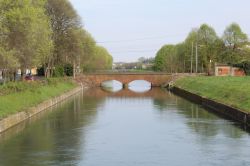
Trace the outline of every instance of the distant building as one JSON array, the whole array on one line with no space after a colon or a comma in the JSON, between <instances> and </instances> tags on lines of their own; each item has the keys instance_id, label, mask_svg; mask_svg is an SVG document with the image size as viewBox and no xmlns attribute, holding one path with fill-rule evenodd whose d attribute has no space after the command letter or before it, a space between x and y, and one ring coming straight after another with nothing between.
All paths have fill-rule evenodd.
<instances>
[{"instance_id":1,"label":"distant building","mask_svg":"<svg viewBox=\"0 0 250 166\"><path fill-rule=\"evenodd\" d=\"M152 69L153 65L154 64L142 64L142 69L144 70L148 70Z\"/></svg>"}]
</instances>

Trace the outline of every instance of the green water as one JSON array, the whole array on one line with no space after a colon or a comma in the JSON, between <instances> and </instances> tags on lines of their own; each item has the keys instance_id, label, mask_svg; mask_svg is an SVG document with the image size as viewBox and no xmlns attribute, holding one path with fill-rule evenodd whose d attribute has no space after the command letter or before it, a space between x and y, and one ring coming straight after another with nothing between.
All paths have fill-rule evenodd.
<instances>
[{"instance_id":1,"label":"green water","mask_svg":"<svg viewBox=\"0 0 250 166\"><path fill-rule=\"evenodd\" d=\"M250 140L249 133L245 131L232 121L226 120L216 115L205 110L199 106L161 89L152 89L147 92L136 93L129 90L124 90L113 93L96 88L76 95L65 102L54 107L34 118L0 135L0 166L46 166L50 165L55 166L61 165L98 166L180 166L184 165L197 166L209 165L214 166L218 165L235 166L250 165Z\"/></svg>"}]
</instances>

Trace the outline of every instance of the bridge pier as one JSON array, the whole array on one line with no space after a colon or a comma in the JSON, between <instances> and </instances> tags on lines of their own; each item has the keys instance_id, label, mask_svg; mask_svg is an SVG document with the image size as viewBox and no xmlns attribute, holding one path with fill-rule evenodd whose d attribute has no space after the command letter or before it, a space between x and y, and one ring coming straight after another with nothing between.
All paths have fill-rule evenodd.
<instances>
[{"instance_id":1,"label":"bridge pier","mask_svg":"<svg viewBox=\"0 0 250 166\"><path fill-rule=\"evenodd\" d=\"M124 83L122 84L123 88L124 89L128 89L128 83Z\"/></svg>"}]
</instances>

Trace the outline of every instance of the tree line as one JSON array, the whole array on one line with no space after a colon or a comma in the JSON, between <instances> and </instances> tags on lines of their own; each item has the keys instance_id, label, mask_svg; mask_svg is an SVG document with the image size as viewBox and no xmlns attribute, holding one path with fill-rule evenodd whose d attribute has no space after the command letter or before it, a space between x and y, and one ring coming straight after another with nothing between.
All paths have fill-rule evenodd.
<instances>
[{"instance_id":1,"label":"tree line","mask_svg":"<svg viewBox=\"0 0 250 166\"><path fill-rule=\"evenodd\" d=\"M34 67L42 68L45 76L48 77L52 76L56 73L63 75L65 74L64 67L67 66L71 66L75 72L77 70L86 71L104 69L110 69L112 66L112 57L106 49L96 44L96 43L92 36L84 28L80 17L72 6L68 0L0 0L0 70L2 70L5 76L11 79L15 79L17 69L21 69L24 74L26 69L30 69ZM61 73L57 71L63 69Z\"/></svg>"},{"instance_id":2,"label":"tree line","mask_svg":"<svg viewBox=\"0 0 250 166\"><path fill-rule=\"evenodd\" d=\"M209 73L212 71L212 67L217 63L234 65L235 64L244 63L250 61L250 47L247 34L245 34L237 23L233 23L227 27L221 37L218 36L215 31L212 27L206 24L202 24L199 28L195 28L191 30L184 42L179 43L175 45L169 44L165 45L158 51L155 59L154 70L158 71L175 72L205 72Z\"/></svg>"}]
</instances>

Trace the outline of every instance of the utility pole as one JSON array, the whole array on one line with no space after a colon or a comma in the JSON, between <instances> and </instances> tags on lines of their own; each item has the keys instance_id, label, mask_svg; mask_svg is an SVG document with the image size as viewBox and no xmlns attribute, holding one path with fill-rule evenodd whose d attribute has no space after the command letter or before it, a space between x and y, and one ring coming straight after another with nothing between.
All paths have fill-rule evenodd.
<instances>
[{"instance_id":1,"label":"utility pole","mask_svg":"<svg viewBox=\"0 0 250 166\"><path fill-rule=\"evenodd\" d=\"M192 45L191 58L191 69L190 73L192 74L193 70L193 59L194 45L192 41Z\"/></svg>"},{"instance_id":2,"label":"utility pole","mask_svg":"<svg viewBox=\"0 0 250 166\"><path fill-rule=\"evenodd\" d=\"M196 41L196 73L198 73L198 45Z\"/></svg>"}]
</instances>

